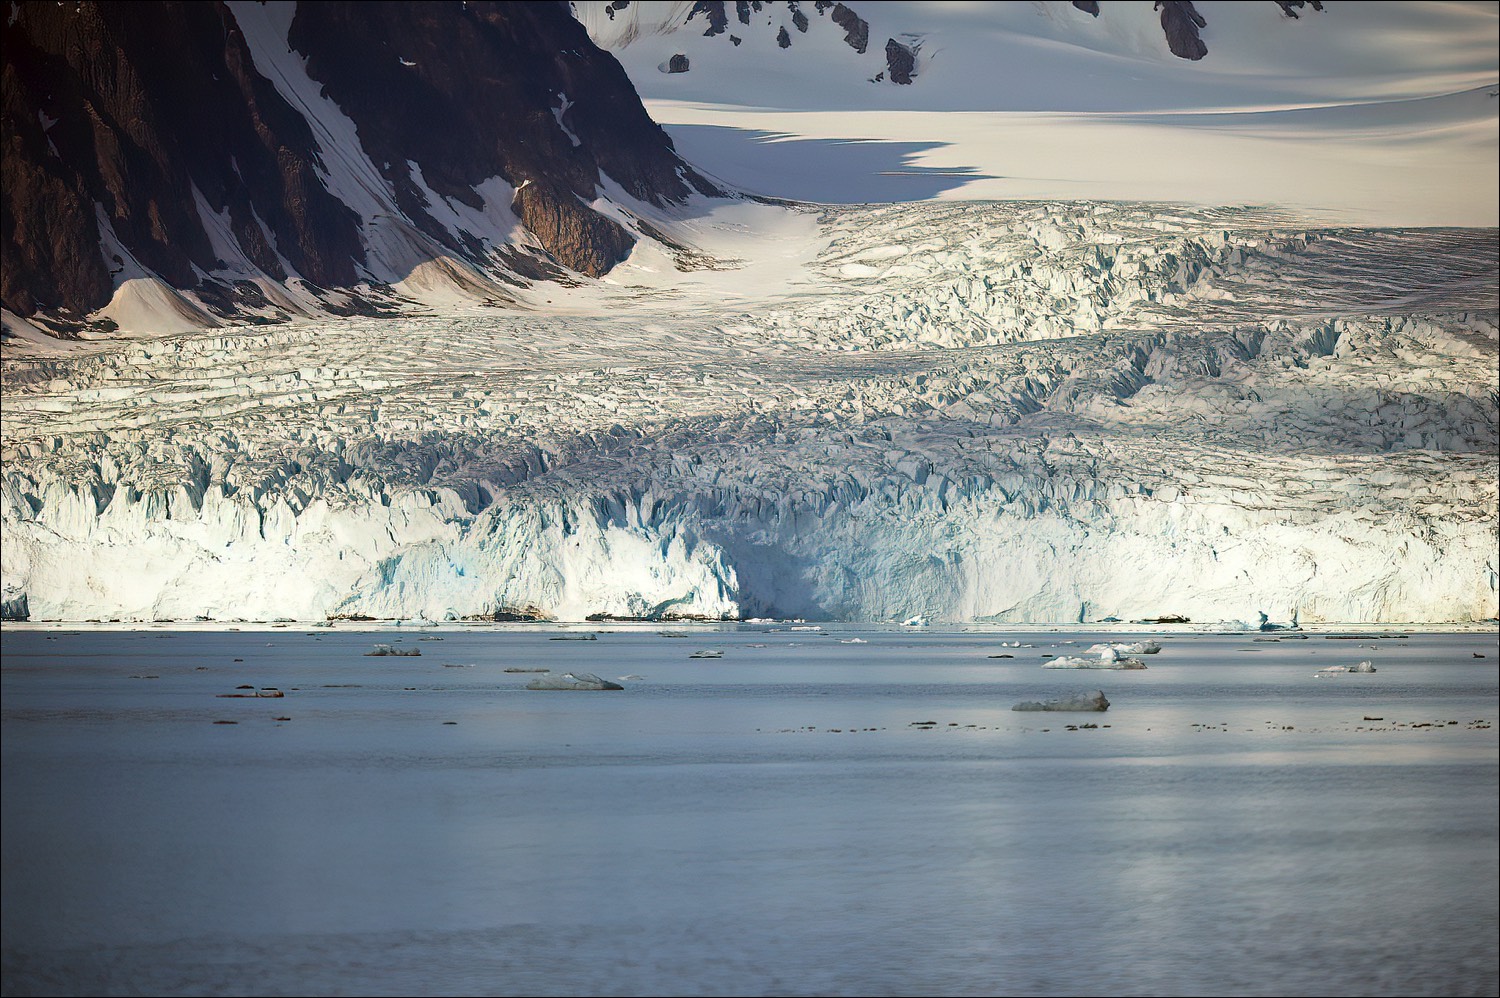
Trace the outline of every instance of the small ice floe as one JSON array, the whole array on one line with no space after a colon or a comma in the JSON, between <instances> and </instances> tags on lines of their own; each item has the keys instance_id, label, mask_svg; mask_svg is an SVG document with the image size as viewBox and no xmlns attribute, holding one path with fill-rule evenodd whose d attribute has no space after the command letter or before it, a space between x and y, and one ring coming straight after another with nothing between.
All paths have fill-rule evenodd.
<instances>
[{"instance_id":1,"label":"small ice floe","mask_svg":"<svg viewBox=\"0 0 1500 998\"><path fill-rule=\"evenodd\" d=\"M418 657L422 654L420 649L416 648L403 649L395 647L389 644L375 644L371 650L364 653L365 657L399 656L406 657Z\"/></svg>"},{"instance_id":2,"label":"small ice floe","mask_svg":"<svg viewBox=\"0 0 1500 998\"><path fill-rule=\"evenodd\" d=\"M529 690L592 691L623 690L623 686L589 673L565 673L557 676L549 675L541 676L528 682L525 688Z\"/></svg>"},{"instance_id":3,"label":"small ice floe","mask_svg":"<svg viewBox=\"0 0 1500 998\"><path fill-rule=\"evenodd\" d=\"M683 631L676 631L665 630L657 632L659 636L666 638L680 639L693 637L691 633Z\"/></svg>"},{"instance_id":4,"label":"small ice floe","mask_svg":"<svg viewBox=\"0 0 1500 998\"><path fill-rule=\"evenodd\" d=\"M820 625L815 625L799 624L789 627L789 631L798 631L821 632L824 628Z\"/></svg>"},{"instance_id":5,"label":"small ice floe","mask_svg":"<svg viewBox=\"0 0 1500 998\"><path fill-rule=\"evenodd\" d=\"M1116 670L1144 670L1148 667L1138 659L1124 657L1107 646L1104 651L1096 655L1080 657L1074 656L1060 656L1043 663L1042 669L1093 669Z\"/></svg>"},{"instance_id":6,"label":"small ice floe","mask_svg":"<svg viewBox=\"0 0 1500 998\"><path fill-rule=\"evenodd\" d=\"M1025 701L1012 706L1012 711L1039 711L1078 712L1087 711L1102 712L1107 710L1110 704L1101 690L1097 690L1090 693L1079 693L1065 698L1042 701Z\"/></svg>"},{"instance_id":7,"label":"small ice floe","mask_svg":"<svg viewBox=\"0 0 1500 998\"><path fill-rule=\"evenodd\" d=\"M1154 641L1128 643L1119 642L1094 644L1087 649L1087 654L1100 655L1107 650L1112 650L1123 655L1145 655L1156 654L1161 651L1161 645Z\"/></svg>"},{"instance_id":8,"label":"small ice floe","mask_svg":"<svg viewBox=\"0 0 1500 998\"><path fill-rule=\"evenodd\" d=\"M839 643L850 644L862 644L869 643L864 639L856 637L855 638L841 639L840 638Z\"/></svg>"},{"instance_id":9,"label":"small ice floe","mask_svg":"<svg viewBox=\"0 0 1500 998\"><path fill-rule=\"evenodd\" d=\"M281 698L285 696L284 692L276 688L263 688L245 692L218 694L217 698Z\"/></svg>"},{"instance_id":10,"label":"small ice floe","mask_svg":"<svg viewBox=\"0 0 1500 998\"><path fill-rule=\"evenodd\" d=\"M549 673L550 669L546 668L524 667L508 667L503 670L506 673Z\"/></svg>"},{"instance_id":11,"label":"small ice floe","mask_svg":"<svg viewBox=\"0 0 1500 998\"><path fill-rule=\"evenodd\" d=\"M1257 627L1259 631L1266 632L1288 630L1295 631L1300 629L1297 616L1294 612L1292 622L1285 624L1272 622L1267 614L1263 612L1258 612L1259 620Z\"/></svg>"},{"instance_id":12,"label":"small ice floe","mask_svg":"<svg viewBox=\"0 0 1500 998\"><path fill-rule=\"evenodd\" d=\"M918 614L910 617L903 621L902 620L901 627L922 628L929 626L928 618L924 615Z\"/></svg>"},{"instance_id":13,"label":"small ice floe","mask_svg":"<svg viewBox=\"0 0 1500 998\"><path fill-rule=\"evenodd\" d=\"M1323 668L1314 673L1315 677L1320 678L1334 675L1354 673L1373 673L1377 671L1370 660L1364 660L1352 666L1337 665Z\"/></svg>"},{"instance_id":14,"label":"small ice floe","mask_svg":"<svg viewBox=\"0 0 1500 998\"><path fill-rule=\"evenodd\" d=\"M618 677L620 681L645 681L645 677L640 675L632 674Z\"/></svg>"},{"instance_id":15,"label":"small ice floe","mask_svg":"<svg viewBox=\"0 0 1500 998\"><path fill-rule=\"evenodd\" d=\"M556 641L564 641L568 640L579 641L596 641L598 637L594 634L568 634L566 635L558 635L549 637L549 640Z\"/></svg>"},{"instance_id":16,"label":"small ice floe","mask_svg":"<svg viewBox=\"0 0 1500 998\"><path fill-rule=\"evenodd\" d=\"M690 654L689 659L718 659L723 657L723 653L721 650L705 649L701 649Z\"/></svg>"}]
</instances>

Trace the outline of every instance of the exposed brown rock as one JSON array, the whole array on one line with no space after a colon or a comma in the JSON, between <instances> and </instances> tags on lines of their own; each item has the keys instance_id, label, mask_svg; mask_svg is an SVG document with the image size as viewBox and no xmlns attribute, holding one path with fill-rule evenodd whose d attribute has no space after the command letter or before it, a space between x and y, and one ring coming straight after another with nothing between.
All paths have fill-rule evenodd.
<instances>
[{"instance_id":1,"label":"exposed brown rock","mask_svg":"<svg viewBox=\"0 0 1500 998\"><path fill-rule=\"evenodd\" d=\"M591 277L598 277L626 258L634 244L633 238L614 221L582 205L569 192L537 183L525 185L516 195L513 207L522 222L564 266Z\"/></svg>"}]
</instances>

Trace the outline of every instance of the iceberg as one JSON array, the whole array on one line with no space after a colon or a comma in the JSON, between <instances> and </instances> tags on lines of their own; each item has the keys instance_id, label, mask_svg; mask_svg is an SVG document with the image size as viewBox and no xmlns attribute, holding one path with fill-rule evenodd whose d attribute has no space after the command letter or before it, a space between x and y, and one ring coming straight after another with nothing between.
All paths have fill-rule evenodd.
<instances>
[{"instance_id":1,"label":"iceberg","mask_svg":"<svg viewBox=\"0 0 1500 998\"><path fill-rule=\"evenodd\" d=\"M15 621L27 621L30 617L30 613L27 594L23 592L11 592L7 591L0 601L0 620Z\"/></svg>"},{"instance_id":2,"label":"iceberg","mask_svg":"<svg viewBox=\"0 0 1500 998\"><path fill-rule=\"evenodd\" d=\"M1124 655L1158 654L1161 650L1161 645L1154 641L1141 641L1143 642L1123 643L1119 642L1094 644L1086 650L1086 654L1095 655L1102 655L1109 651Z\"/></svg>"},{"instance_id":3,"label":"iceberg","mask_svg":"<svg viewBox=\"0 0 1500 998\"><path fill-rule=\"evenodd\" d=\"M1320 669L1314 675L1319 678L1323 678L1335 675L1350 674L1373 673L1377 671L1370 660L1364 660L1352 666L1335 665Z\"/></svg>"},{"instance_id":4,"label":"iceberg","mask_svg":"<svg viewBox=\"0 0 1500 998\"><path fill-rule=\"evenodd\" d=\"M590 673L570 673L555 676L549 675L539 677L528 682L525 688L530 690L595 691L624 690L623 686Z\"/></svg>"},{"instance_id":5,"label":"iceberg","mask_svg":"<svg viewBox=\"0 0 1500 998\"><path fill-rule=\"evenodd\" d=\"M1101 712L1108 710L1110 703L1100 689L1089 693L1080 693L1063 698L1044 701L1023 701L1012 706L1012 711Z\"/></svg>"},{"instance_id":6,"label":"iceberg","mask_svg":"<svg viewBox=\"0 0 1500 998\"><path fill-rule=\"evenodd\" d=\"M1061 656L1043 663L1042 669L1092 669L1115 670L1144 670L1148 667L1138 659L1121 657L1112 654L1108 656L1089 657Z\"/></svg>"}]
</instances>

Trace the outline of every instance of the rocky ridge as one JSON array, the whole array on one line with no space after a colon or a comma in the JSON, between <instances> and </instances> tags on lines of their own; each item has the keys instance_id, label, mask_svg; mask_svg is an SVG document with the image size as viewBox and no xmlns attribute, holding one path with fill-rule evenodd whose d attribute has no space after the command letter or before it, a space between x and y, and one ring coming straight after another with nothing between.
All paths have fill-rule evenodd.
<instances>
[{"instance_id":1,"label":"rocky ridge","mask_svg":"<svg viewBox=\"0 0 1500 998\"><path fill-rule=\"evenodd\" d=\"M189 3L166 0L145 5L13 3L6 32L3 78L3 301L6 309L57 335L86 335L141 323L158 331L214 325L229 319L382 313L411 301L441 301L445 295L504 302L512 289L539 278L603 274L625 257L640 234L590 206L607 186L646 204L661 205L717 190L678 158L667 135L649 119L619 63L598 49L562 5L487 3L412 5Z\"/></svg>"}]
</instances>

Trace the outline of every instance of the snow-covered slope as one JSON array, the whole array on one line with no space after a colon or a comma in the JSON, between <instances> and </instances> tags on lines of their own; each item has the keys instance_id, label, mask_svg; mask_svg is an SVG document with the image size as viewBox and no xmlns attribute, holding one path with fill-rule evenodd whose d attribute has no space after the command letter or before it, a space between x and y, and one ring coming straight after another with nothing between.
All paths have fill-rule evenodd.
<instances>
[{"instance_id":1,"label":"snow-covered slope","mask_svg":"<svg viewBox=\"0 0 1500 998\"><path fill-rule=\"evenodd\" d=\"M1497 159L1500 12L1488 3L1342 3L1290 17L1272 2L1196 2L1208 54L1197 62L1175 57L1164 42L1159 12L1149 0L1104 1L1095 17L1066 2L1000 3L848 2L869 27L865 53L850 48L829 4L800 4L808 30L790 27L786 49L776 40L793 4L765 3L742 25L731 2L726 30L705 36L705 17L686 18L694 4L637 1L610 17L611 3L578 1L573 9L598 43L619 58L651 111L687 159L740 189L829 203L930 199L1077 198L1287 206L1338 224L1495 226L1500 219ZM885 68L887 41L916 48L916 75L908 86L871 80ZM679 54L688 60L687 72L662 71Z\"/></svg>"},{"instance_id":2,"label":"snow-covered slope","mask_svg":"<svg viewBox=\"0 0 1500 998\"><path fill-rule=\"evenodd\" d=\"M651 218L700 251L693 271L648 245L599 285L554 289L544 314L456 310L444 316L223 330L6 365L3 583L40 617L219 618L531 614L577 619L592 614L1070 621L1180 614L1201 619L1447 620L1492 617L1497 609L1497 324L1493 230L1308 230L1264 211L1022 203L901 205L800 212L741 203Z\"/></svg>"}]
</instances>

